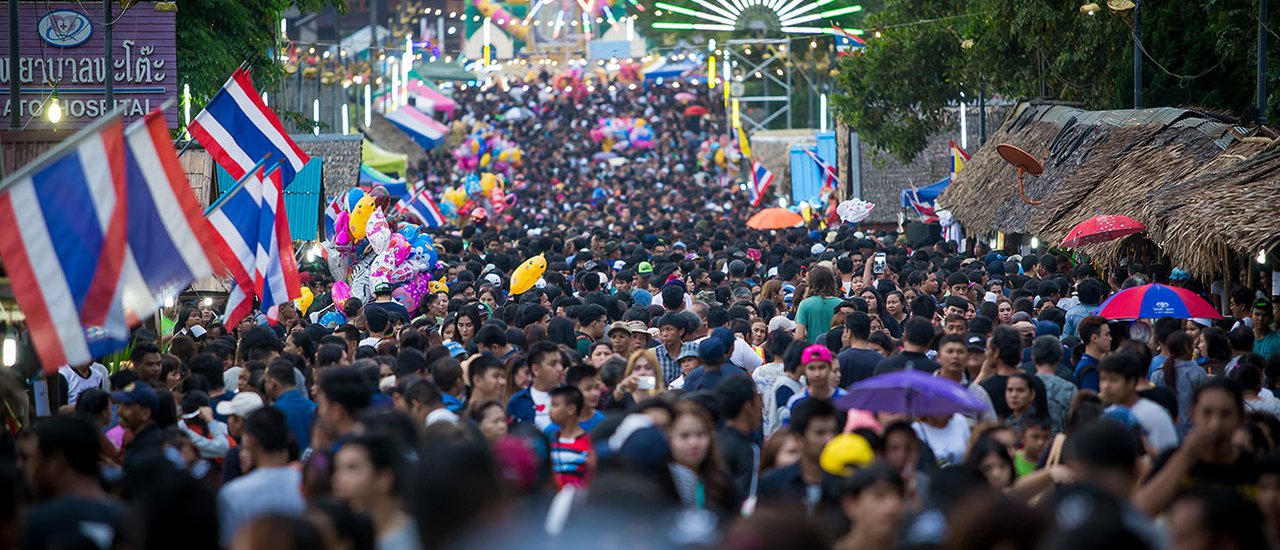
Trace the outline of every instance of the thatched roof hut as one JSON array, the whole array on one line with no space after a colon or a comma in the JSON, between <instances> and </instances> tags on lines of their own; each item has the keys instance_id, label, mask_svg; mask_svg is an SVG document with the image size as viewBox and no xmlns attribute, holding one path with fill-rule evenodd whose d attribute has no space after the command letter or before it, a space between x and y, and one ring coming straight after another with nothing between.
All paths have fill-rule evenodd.
<instances>
[{"instance_id":1,"label":"thatched roof hut","mask_svg":"<svg viewBox=\"0 0 1280 550\"><path fill-rule=\"evenodd\" d=\"M989 141L1013 144L1042 159L1044 171L1040 177L1025 176L1028 200L1044 202L1031 206L1018 196L1016 171L989 146L979 151L939 200L970 233L980 235L995 232L1032 234L1049 244L1059 242L1076 223L1100 213L1132 216L1148 226L1147 236L1178 266L1202 276L1222 273L1223 261L1232 251L1240 255L1275 245L1279 237L1280 151L1271 151L1269 138L1249 137L1250 132L1214 115L1174 108L1091 112L1062 104L1021 103ZM1119 242L1082 248L1106 264L1116 259Z\"/></svg>"}]
</instances>

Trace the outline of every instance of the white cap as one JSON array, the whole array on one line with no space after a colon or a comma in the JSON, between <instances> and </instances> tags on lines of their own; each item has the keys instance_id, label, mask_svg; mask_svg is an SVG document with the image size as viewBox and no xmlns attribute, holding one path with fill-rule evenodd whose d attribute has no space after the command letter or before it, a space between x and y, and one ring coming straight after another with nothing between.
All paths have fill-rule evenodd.
<instances>
[{"instance_id":1,"label":"white cap","mask_svg":"<svg viewBox=\"0 0 1280 550\"><path fill-rule=\"evenodd\" d=\"M817 256L823 254L826 250L826 246L821 243L815 243L810 250L812 255Z\"/></svg>"},{"instance_id":2,"label":"white cap","mask_svg":"<svg viewBox=\"0 0 1280 550\"><path fill-rule=\"evenodd\" d=\"M795 322L783 315L777 315L770 320L768 324L768 332L772 333L777 330L781 329L790 331L795 329L797 325Z\"/></svg>"},{"instance_id":3,"label":"white cap","mask_svg":"<svg viewBox=\"0 0 1280 550\"><path fill-rule=\"evenodd\" d=\"M247 391L243 391L236 394L232 399L217 403L215 410L217 414L225 417L234 416L245 418L251 413L265 406L262 396L256 393Z\"/></svg>"}]
</instances>

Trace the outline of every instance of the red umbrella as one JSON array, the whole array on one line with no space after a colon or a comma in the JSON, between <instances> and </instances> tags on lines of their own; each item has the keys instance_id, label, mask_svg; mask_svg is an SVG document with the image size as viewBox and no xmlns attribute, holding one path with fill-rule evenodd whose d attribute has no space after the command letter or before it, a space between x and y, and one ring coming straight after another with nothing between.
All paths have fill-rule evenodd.
<instances>
[{"instance_id":1,"label":"red umbrella","mask_svg":"<svg viewBox=\"0 0 1280 550\"><path fill-rule=\"evenodd\" d=\"M708 109L706 107L699 105L693 105L685 109L684 114L686 117L690 117L706 115L708 113Z\"/></svg>"},{"instance_id":2,"label":"red umbrella","mask_svg":"<svg viewBox=\"0 0 1280 550\"><path fill-rule=\"evenodd\" d=\"M1140 222L1130 217L1118 215L1099 215L1079 223L1069 232L1059 246L1065 248L1075 248L1083 244L1107 242L1116 239L1145 231L1146 227Z\"/></svg>"}]
</instances>

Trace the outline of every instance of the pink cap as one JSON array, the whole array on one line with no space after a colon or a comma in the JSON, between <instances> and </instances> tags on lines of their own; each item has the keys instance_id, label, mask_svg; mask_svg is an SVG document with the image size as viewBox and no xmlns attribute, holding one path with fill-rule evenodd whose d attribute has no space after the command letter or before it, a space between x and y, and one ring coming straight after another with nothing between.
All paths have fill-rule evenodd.
<instances>
[{"instance_id":1,"label":"pink cap","mask_svg":"<svg viewBox=\"0 0 1280 550\"><path fill-rule=\"evenodd\" d=\"M830 351L826 346L814 344L805 348L802 355L802 364L806 364L817 361L832 363L832 355Z\"/></svg>"}]
</instances>

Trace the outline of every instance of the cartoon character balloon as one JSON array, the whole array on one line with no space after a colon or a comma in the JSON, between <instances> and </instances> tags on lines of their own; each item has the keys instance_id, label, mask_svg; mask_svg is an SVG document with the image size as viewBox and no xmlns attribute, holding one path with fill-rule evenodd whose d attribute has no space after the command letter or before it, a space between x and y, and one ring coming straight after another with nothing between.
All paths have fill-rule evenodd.
<instances>
[{"instance_id":1,"label":"cartoon character balloon","mask_svg":"<svg viewBox=\"0 0 1280 550\"><path fill-rule=\"evenodd\" d=\"M519 295L531 289L537 281L545 273L547 266L545 257L541 254L530 258L524 262L513 271L510 284L510 291L512 295Z\"/></svg>"},{"instance_id":2,"label":"cartoon character balloon","mask_svg":"<svg viewBox=\"0 0 1280 550\"><path fill-rule=\"evenodd\" d=\"M374 197L368 196L363 196L352 210L349 217L350 232L355 242L365 238L368 223L376 207L376 202Z\"/></svg>"},{"instance_id":3,"label":"cartoon character balloon","mask_svg":"<svg viewBox=\"0 0 1280 550\"><path fill-rule=\"evenodd\" d=\"M314 295L312 291L309 287L303 286L300 292L300 297L294 300L296 307L301 314L305 314L313 302L314 300Z\"/></svg>"}]
</instances>

